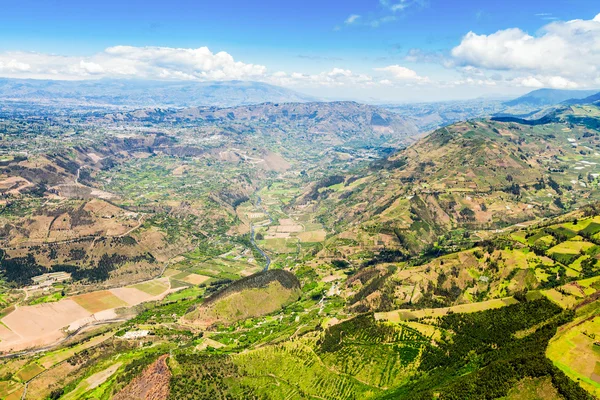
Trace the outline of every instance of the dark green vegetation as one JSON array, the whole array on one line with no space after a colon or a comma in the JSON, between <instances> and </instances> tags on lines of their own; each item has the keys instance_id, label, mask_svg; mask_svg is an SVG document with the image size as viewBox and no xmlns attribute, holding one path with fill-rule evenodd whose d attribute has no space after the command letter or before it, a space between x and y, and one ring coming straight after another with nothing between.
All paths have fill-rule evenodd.
<instances>
[{"instance_id":1,"label":"dark green vegetation","mask_svg":"<svg viewBox=\"0 0 600 400\"><path fill-rule=\"evenodd\" d=\"M316 396L335 399L355 398L410 399L470 399L499 398L507 395L511 388L524 378L548 377L561 396L566 399L593 399L588 393L568 378L545 357L546 346L558 327L572 319L573 313L565 311L547 300L534 300L499 309L469 314L452 314L441 318L432 324L444 334L434 342L415 329L405 326L376 322L371 315L362 315L332 327L317 336L307 335L300 341L255 350L240 355L220 353L191 355L186 350L175 356L177 363L176 373L172 379L172 398L204 398L227 397L236 399L251 398L310 398Z\"/></svg>"}]
</instances>

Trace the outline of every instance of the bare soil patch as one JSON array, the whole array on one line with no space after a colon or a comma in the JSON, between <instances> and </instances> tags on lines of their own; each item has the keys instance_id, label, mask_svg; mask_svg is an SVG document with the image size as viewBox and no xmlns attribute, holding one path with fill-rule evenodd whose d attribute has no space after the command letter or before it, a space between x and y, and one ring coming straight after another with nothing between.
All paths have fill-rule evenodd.
<instances>
[{"instance_id":1,"label":"bare soil patch","mask_svg":"<svg viewBox=\"0 0 600 400\"><path fill-rule=\"evenodd\" d=\"M164 355L149 366L127 386L113 397L114 400L135 400L139 399L154 400L164 400L168 398L170 389L169 388L171 373L166 362L168 355Z\"/></svg>"},{"instance_id":2,"label":"bare soil patch","mask_svg":"<svg viewBox=\"0 0 600 400\"><path fill-rule=\"evenodd\" d=\"M210 277L202 275L192 273L182 280L186 282L195 285L201 284L205 282L210 279Z\"/></svg>"},{"instance_id":3,"label":"bare soil patch","mask_svg":"<svg viewBox=\"0 0 600 400\"><path fill-rule=\"evenodd\" d=\"M29 347L33 347L55 342L63 337L64 335L61 329L76 320L85 318L90 316L89 312L74 301L70 299L66 299L57 302L40 304L32 306L19 307L13 312L2 319L2 323L13 332L4 337L5 332L0 332L0 351L14 351Z\"/></svg>"},{"instance_id":4,"label":"bare soil patch","mask_svg":"<svg viewBox=\"0 0 600 400\"><path fill-rule=\"evenodd\" d=\"M110 289L110 292L126 303L131 306L139 304L143 302L148 301L155 297L150 294L146 293L138 289L129 287L120 288Z\"/></svg>"}]
</instances>

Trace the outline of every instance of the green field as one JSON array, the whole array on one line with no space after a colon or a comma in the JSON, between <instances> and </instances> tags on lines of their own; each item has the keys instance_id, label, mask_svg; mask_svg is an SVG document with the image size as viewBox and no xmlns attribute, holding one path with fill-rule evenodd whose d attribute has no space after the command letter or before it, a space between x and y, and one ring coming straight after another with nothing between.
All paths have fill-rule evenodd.
<instances>
[{"instance_id":1,"label":"green field","mask_svg":"<svg viewBox=\"0 0 600 400\"><path fill-rule=\"evenodd\" d=\"M504 307L512 304L516 304L518 302L513 298L505 298L503 299L497 299L481 302L450 307L429 309L411 310L401 310L378 313L375 314L376 319L381 320L385 320L398 323L404 321L409 321L424 318L437 318L452 313L470 313L493 309Z\"/></svg>"},{"instance_id":2,"label":"green field","mask_svg":"<svg viewBox=\"0 0 600 400\"><path fill-rule=\"evenodd\" d=\"M594 246L593 243L578 241L565 241L549 249L548 252L550 254L580 254L581 252L585 252Z\"/></svg>"},{"instance_id":3,"label":"green field","mask_svg":"<svg viewBox=\"0 0 600 400\"><path fill-rule=\"evenodd\" d=\"M16 373L17 378L23 382L27 382L45 370L45 368L41 366L37 363L33 363L28 365Z\"/></svg>"},{"instance_id":4,"label":"green field","mask_svg":"<svg viewBox=\"0 0 600 400\"><path fill-rule=\"evenodd\" d=\"M596 302L586 309L586 313L559 331L555 337L550 341L546 354L567 376L577 381L592 394L600 397L600 347L594 343L600 339L600 303Z\"/></svg>"},{"instance_id":5,"label":"green field","mask_svg":"<svg viewBox=\"0 0 600 400\"><path fill-rule=\"evenodd\" d=\"M153 296L157 296L165 292L170 287L166 283L160 280L153 280L130 286L130 287L135 288L149 294Z\"/></svg>"},{"instance_id":6,"label":"green field","mask_svg":"<svg viewBox=\"0 0 600 400\"><path fill-rule=\"evenodd\" d=\"M113 331L108 333L102 334L89 339L74 346L48 353L36 361L37 363L47 369L52 367L87 349L91 348L103 342L114 335Z\"/></svg>"}]
</instances>

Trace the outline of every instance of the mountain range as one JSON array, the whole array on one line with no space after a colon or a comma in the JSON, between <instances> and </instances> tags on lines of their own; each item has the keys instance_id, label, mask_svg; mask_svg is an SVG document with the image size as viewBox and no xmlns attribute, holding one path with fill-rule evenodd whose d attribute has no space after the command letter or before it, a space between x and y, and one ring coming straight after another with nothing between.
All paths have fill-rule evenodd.
<instances>
[{"instance_id":1,"label":"mountain range","mask_svg":"<svg viewBox=\"0 0 600 400\"><path fill-rule=\"evenodd\" d=\"M113 106L142 107L181 107L206 105L224 107L267 102L298 102L315 101L316 98L288 89L260 82L240 81L205 82L174 81L125 80L107 79L74 81L15 79L0 78L0 100L9 101L25 101L33 104Z\"/></svg>"},{"instance_id":2,"label":"mountain range","mask_svg":"<svg viewBox=\"0 0 600 400\"><path fill-rule=\"evenodd\" d=\"M513 100L503 103L509 107L522 106L543 107L558 104L568 100L581 100L598 93L600 90L573 90L551 89L546 88L535 90Z\"/></svg>"}]
</instances>

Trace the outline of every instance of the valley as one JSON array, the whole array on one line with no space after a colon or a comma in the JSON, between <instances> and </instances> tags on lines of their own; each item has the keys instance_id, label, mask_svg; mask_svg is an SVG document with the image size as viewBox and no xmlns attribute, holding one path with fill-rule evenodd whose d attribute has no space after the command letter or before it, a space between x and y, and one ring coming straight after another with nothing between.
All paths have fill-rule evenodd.
<instances>
[{"instance_id":1,"label":"valley","mask_svg":"<svg viewBox=\"0 0 600 400\"><path fill-rule=\"evenodd\" d=\"M479 116L440 127L413 123L422 115L348 102L306 102L210 107L118 109L96 105L40 117L37 107L2 113L0 173L0 399L134 398L142 393L156 393L156 398L309 399L521 399L522 393L532 393L528 399L590 399L599 396L597 327L600 293L600 140L598 103L560 105L540 119Z\"/></svg>"}]
</instances>

